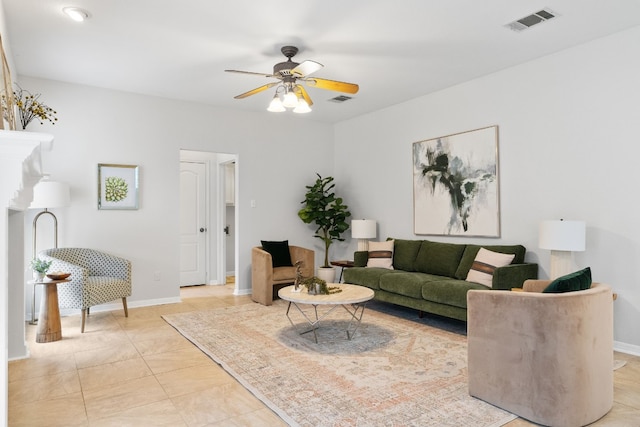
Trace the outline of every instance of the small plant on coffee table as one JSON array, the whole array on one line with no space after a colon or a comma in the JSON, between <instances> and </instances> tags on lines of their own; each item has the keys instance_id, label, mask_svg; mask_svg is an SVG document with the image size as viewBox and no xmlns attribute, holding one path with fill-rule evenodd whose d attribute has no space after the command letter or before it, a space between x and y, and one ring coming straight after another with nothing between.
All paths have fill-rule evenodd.
<instances>
[{"instance_id":1,"label":"small plant on coffee table","mask_svg":"<svg viewBox=\"0 0 640 427\"><path fill-rule=\"evenodd\" d=\"M315 276L301 280L300 284L306 286L308 294L317 295L325 295L337 293L342 292L342 289L336 286L334 287L329 287L325 281Z\"/></svg>"}]
</instances>

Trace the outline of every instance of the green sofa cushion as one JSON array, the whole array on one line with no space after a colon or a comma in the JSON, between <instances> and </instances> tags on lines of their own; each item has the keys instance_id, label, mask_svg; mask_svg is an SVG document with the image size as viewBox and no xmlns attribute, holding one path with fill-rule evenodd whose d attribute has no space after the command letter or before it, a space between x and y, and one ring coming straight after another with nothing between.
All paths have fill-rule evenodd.
<instances>
[{"instance_id":1,"label":"green sofa cushion","mask_svg":"<svg viewBox=\"0 0 640 427\"><path fill-rule=\"evenodd\" d=\"M347 283L365 286L375 290L380 289L379 282L381 276L388 274L393 274L397 271L378 267L354 267L345 269L343 275L345 284Z\"/></svg>"},{"instance_id":2,"label":"green sofa cushion","mask_svg":"<svg viewBox=\"0 0 640 427\"><path fill-rule=\"evenodd\" d=\"M552 281L543 291L543 293L559 293L575 291L589 289L592 283L592 280L590 267L559 277Z\"/></svg>"},{"instance_id":3,"label":"green sofa cushion","mask_svg":"<svg viewBox=\"0 0 640 427\"><path fill-rule=\"evenodd\" d=\"M416 271L414 264L422 243L422 240L412 240L394 239L394 252L393 265L395 269L410 272Z\"/></svg>"},{"instance_id":4,"label":"green sofa cushion","mask_svg":"<svg viewBox=\"0 0 640 427\"><path fill-rule=\"evenodd\" d=\"M445 304L462 308L467 308L467 291L472 289L487 290L490 288L477 283L469 282L462 280L448 279L446 280L424 282L422 288L422 298L428 301Z\"/></svg>"},{"instance_id":5,"label":"green sofa cushion","mask_svg":"<svg viewBox=\"0 0 640 427\"><path fill-rule=\"evenodd\" d=\"M525 254L526 250L524 246L520 245L467 245L454 275L450 276L461 280L465 280L480 248L483 247L491 251L506 254L514 254L515 256L511 264L520 264L524 263Z\"/></svg>"},{"instance_id":6,"label":"green sofa cushion","mask_svg":"<svg viewBox=\"0 0 640 427\"><path fill-rule=\"evenodd\" d=\"M467 245L450 243L432 242L426 240L422 242L415 264L415 269L420 272L454 278L455 274L465 249Z\"/></svg>"},{"instance_id":7,"label":"green sofa cushion","mask_svg":"<svg viewBox=\"0 0 640 427\"><path fill-rule=\"evenodd\" d=\"M407 272L390 275L381 276L379 284L381 290L418 299L422 299L422 285L426 282L446 279L441 276L438 276L415 272Z\"/></svg>"}]
</instances>

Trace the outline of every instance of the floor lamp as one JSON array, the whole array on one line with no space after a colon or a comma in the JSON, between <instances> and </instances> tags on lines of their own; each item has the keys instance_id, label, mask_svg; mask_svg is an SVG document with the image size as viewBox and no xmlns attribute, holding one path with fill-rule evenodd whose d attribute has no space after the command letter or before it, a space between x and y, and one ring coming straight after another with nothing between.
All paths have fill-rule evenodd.
<instances>
[{"instance_id":1,"label":"floor lamp","mask_svg":"<svg viewBox=\"0 0 640 427\"><path fill-rule=\"evenodd\" d=\"M358 251L368 251L368 239L376 238L376 220L371 220L364 219L360 220L351 220L351 232L352 238L358 238Z\"/></svg>"},{"instance_id":2,"label":"floor lamp","mask_svg":"<svg viewBox=\"0 0 640 427\"><path fill-rule=\"evenodd\" d=\"M556 220L544 221L540 224L539 233L539 247L543 249L547 249L551 250L550 265L550 279L554 279L561 276L572 272L572 266L571 259L573 251L584 251L586 246L585 242L586 238L586 225L584 221L568 221L562 220Z\"/></svg>"},{"instance_id":3,"label":"floor lamp","mask_svg":"<svg viewBox=\"0 0 640 427\"><path fill-rule=\"evenodd\" d=\"M33 221L32 236L32 259L35 259L37 254L37 223L40 217L44 215L51 215L54 226L54 247L58 248L58 224L57 217L47 209L69 206L70 200L70 193L68 185L62 182L50 181L47 175L33 188L34 198L28 209L45 209L35 216ZM34 280L31 311L31 324L36 324L35 313L35 292L37 283Z\"/></svg>"}]
</instances>

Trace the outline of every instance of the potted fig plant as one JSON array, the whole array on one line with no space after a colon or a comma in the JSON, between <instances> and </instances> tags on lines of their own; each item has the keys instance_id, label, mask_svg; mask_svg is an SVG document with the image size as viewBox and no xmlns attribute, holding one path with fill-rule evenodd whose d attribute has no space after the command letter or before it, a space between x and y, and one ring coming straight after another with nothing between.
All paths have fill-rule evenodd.
<instances>
[{"instance_id":1,"label":"potted fig plant","mask_svg":"<svg viewBox=\"0 0 640 427\"><path fill-rule=\"evenodd\" d=\"M318 276L328 282L334 282L335 274L335 269L330 264L328 255L331 244L335 241L344 241L342 234L349 229L349 225L346 219L351 215L342 198L335 195L334 189L335 185L333 177L327 177L323 178L320 174L316 174L318 178L312 186L306 186L307 191L305 195L305 200L301 202L305 206L299 210L298 215L305 224L313 224L316 228L314 236L322 240L325 248L323 265L318 268Z\"/></svg>"}]
</instances>

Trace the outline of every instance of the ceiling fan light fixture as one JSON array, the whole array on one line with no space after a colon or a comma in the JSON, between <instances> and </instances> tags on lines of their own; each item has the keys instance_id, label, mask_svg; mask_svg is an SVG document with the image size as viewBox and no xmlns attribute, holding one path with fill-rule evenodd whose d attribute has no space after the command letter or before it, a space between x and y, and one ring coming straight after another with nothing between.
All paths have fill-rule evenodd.
<instances>
[{"instance_id":1,"label":"ceiling fan light fixture","mask_svg":"<svg viewBox=\"0 0 640 427\"><path fill-rule=\"evenodd\" d=\"M284 96L282 103L283 106L287 108L293 108L297 107L298 103L298 98L296 94L295 94L293 90L289 89L290 90L287 90Z\"/></svg>"},{"instance_id":2,"label":"ceiling fan light fixture","mask_svg":"<svg viewBox=\"0 0 640 427\"><path fill-rule=\"evenodd\" d=\"M303 99L299 99L297 106L293 109L294 114L295 113L302 113L300 114L308 113L312 111L307 102Z\"/></svg>"},{"instance_id":3,"label":"ceiling fan light fixture","mask_svg":"<svg viewBox=\"0 0 640 427\"><path fill-rule=\"evenodd\" d=\"M77 22L82 22L89 18L89 14L86 10L76 7L64 7L62 10L68 17Z\"/></svg>"},{"instance_id":4,"label":"ceiling fan light fixture","mask_svg":"<svg viewBox=\"0 0 640 427\"><path fill-rule=\"evenodd\" d=\"M282 112L286 111L286 110L282 103L278 94L276 93L274 96L267 109L267 111L272 112Z\"/></svg>"}]
</instances>

